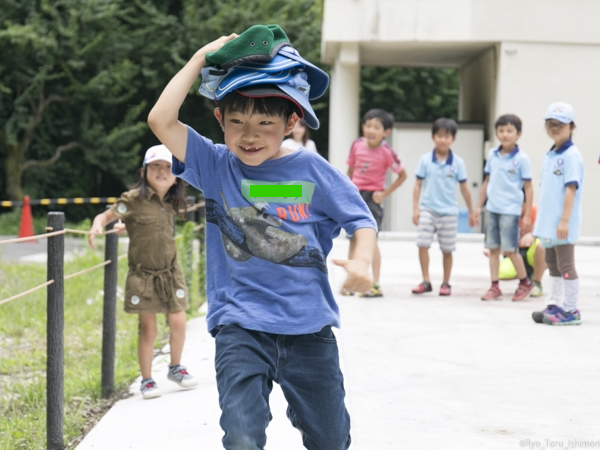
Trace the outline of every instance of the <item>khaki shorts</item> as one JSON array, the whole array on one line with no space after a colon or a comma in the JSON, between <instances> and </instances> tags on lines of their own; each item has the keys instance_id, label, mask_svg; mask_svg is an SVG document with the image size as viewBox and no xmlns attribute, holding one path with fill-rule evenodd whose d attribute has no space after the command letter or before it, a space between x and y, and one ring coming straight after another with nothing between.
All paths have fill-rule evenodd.
<instances>
[{"instance_id":1,"label":"khaki shorts","mask_svg":"<svg viewBox=\"0 0 600 450\"><path fill-rule=\"evenodd\" d=\"M126 282L124 309L127 313L142 314L173 313L188 309L188 292L180 267L176 264L170 268L162 271L153 271L145 270L139 267L130 267Z\"/></svg>"}]
</instances>

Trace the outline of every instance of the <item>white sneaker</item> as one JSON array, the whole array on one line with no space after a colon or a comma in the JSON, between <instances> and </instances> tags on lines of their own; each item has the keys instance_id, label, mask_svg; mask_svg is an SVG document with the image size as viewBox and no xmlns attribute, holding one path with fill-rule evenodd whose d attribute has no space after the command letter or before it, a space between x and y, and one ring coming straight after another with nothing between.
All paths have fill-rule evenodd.
<instances>
[{"instance_id":1,"label":"white sneaker","mask_svg":"<svg viewBox=\"0 0 600 450\"><path fill-rule=\"evenodd\" d=\"M157 386L156 382L152 378L148 378L150 379L143 380L141 384L141 389L142 395L144 399L149 399L156 398L161 396L161 392Z\"/></svg>"},{"instance_id":2,"label":"white sneaker","mask_svg":"<svg viewBox=\"0 0 600 450\"><path fill-rule=\"evenodd\" d=\"M168 379L176 383L181 387L188 388L196 386L197 380L191 375L187 371L186 367L181 365L175 366L169 366Z\"/></svg>"}]
</instances>

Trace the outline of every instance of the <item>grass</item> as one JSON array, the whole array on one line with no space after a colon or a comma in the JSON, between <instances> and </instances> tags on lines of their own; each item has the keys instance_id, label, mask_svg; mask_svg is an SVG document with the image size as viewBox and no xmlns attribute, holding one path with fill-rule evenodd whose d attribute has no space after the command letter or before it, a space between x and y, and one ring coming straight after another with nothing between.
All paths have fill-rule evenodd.
<instances>
[{"instance_id":1,"label":"grass","mask_svg":"<svg viewBox=\"0 0 600 450\"><path fill-rule=\"evenodd\" d=\"M66 447L87 431L92 420L103 413L124 392L139 373L137 358L137 316L123 312L123 290L127 269L126 259L119 262L117 302L117 329L115 371L115 398L108 401L100 398L101 355L102 337L103 273L102 269L65 281L64 376L64 441ZM44 288L29 295L0 306L0 417L0 450L25 449L29 450L46 448L46 289ZM0 300L46 282L46 264L20 264L0 262ZM102 262L104 252L86 250L64 266L66 275ZM168 329L164 320L158 320L160 331L155 347L161 348L168 339ZM191 298L194 312L204 299L199 293L199 278L193 277L192 287L198 294ZM196 255L191 263L196 271L202 263ZM189 244L188 239L179 239L180 246Z\"/></svg>"}]
</instances>

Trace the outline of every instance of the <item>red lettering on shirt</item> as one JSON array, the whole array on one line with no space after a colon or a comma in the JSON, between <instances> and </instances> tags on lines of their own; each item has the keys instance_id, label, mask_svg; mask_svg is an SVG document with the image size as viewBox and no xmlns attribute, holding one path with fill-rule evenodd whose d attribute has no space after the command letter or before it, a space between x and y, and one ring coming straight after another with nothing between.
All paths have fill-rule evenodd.
<instances>
[{"instance_id":1,"label":"red lettering on shirt","mask_svg":"<svg viewBox=\"0 0 600 450\"><path fill-rule=\"evenodd\" d=\"M279 218L285 220L287 220L287 214L285 208L281 207L278 207L277 209L277 213Z\"/></svg>"}]
</instances>

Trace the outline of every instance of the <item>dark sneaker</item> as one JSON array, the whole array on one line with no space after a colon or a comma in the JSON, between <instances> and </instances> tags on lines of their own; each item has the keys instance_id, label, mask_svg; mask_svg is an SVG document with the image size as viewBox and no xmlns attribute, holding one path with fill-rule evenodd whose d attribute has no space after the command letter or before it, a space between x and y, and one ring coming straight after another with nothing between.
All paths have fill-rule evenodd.
<instances>
[{"instance_id":1,"label":"dark sneaker","mask_svg":"<svg viewBox=\"0 0 600 450\"><path fill-rule=\"evenodd\" d=\"M197 384L197 380L191 375L187 371L186 367L181 365L175 366L169 366L168 379L176 383L180 386L185 388L189 388L194 386Z\"/></svg>"},{"instance_id":2,"label":"dark sneaker","mask_svg":"<svg viewBox=\"0 0 600 450\"><path fill-rule=\"evenodd\" d=\"M365 293L362 293L358 295L361 297L372 298L379 297L383 297L383 294L379 285L380 284L374 283L370 289L370 290Z\"/></svg>"},{"instance_id":3,"label":"dark sneaker","mask_svg":"<svg viewBox=\"0 0 600 450\"><path fill-rule=\"evenodd\" d=\"M550 325L558 325L562 326L571 325L580 325L581 321L580 312L577 310L572 313L564 310L560 307L556 307L557 309L555 314L549 315L544 315L543 322Z\"/></svg>"},{"instance_id":4,"label":"dark sneaker","mask_svg":"<svg viewBox=\"0 0 600 450\"><path fill-rule=\"evenodd\" d=\"M428 292L432 292L432 287L431 283L427 281L422 281L416 288L412 289L412 293L415 294L420 294Z\"/></svg>"},{"instance_id":5,"label":"dark sneaker","mask_svg":"<svg viewBox=\"0 0 600 450\"><path fill-rule=\"evenodd\" d=\"M492 300L501 300L502 298L502 293L498 286L492 285L485 295L481 297L481 300L485 301Z\"/></svg>"},{"instance_id":6,"label":"dark sneaker","mask_svg":"<svg viewBox=\"0 0 600 450\"><path fill-rule=\"evenodd\" d=\"M158 388L156 382L151 378L142 381L140 390L144 399L149 399L156 398L161 396L161 392Z\"/></svg>"},{"instance_id":7,"label":"dark sneaker","mask_svg":"<svg viewBox=\"0 0 600 450\"><path fill-rule=\"evenodd\" d=\"M546 307L543 311L537 311L532 313L532 319L537 323L543 323L543 320L544 316L549 315L553 315L557 312L558 308L556 305L551 304Z\"/></svg>"},{"instance_id":8,"label":"dark sneaker","mask_svg":"<svg viewBox=\"0 0 600 450\"><path fill-rule=\"evenodd\" d=\"M533 283L526 284L520 283L512 299L512 301L521 301L527 299L530 295L534 287Z\"/></svg>"},{"instance_id":9,"label":"dark sneaker","mask_svg":"<svg viewBox=\"0 0 600 450\"><path fill-rule=\"evenodd\" d=\"M439 295L442 296L450 296L451 294L451 287L449 284L445 283L443 283L440 288Z\"/></svg>"}]
</instances>

